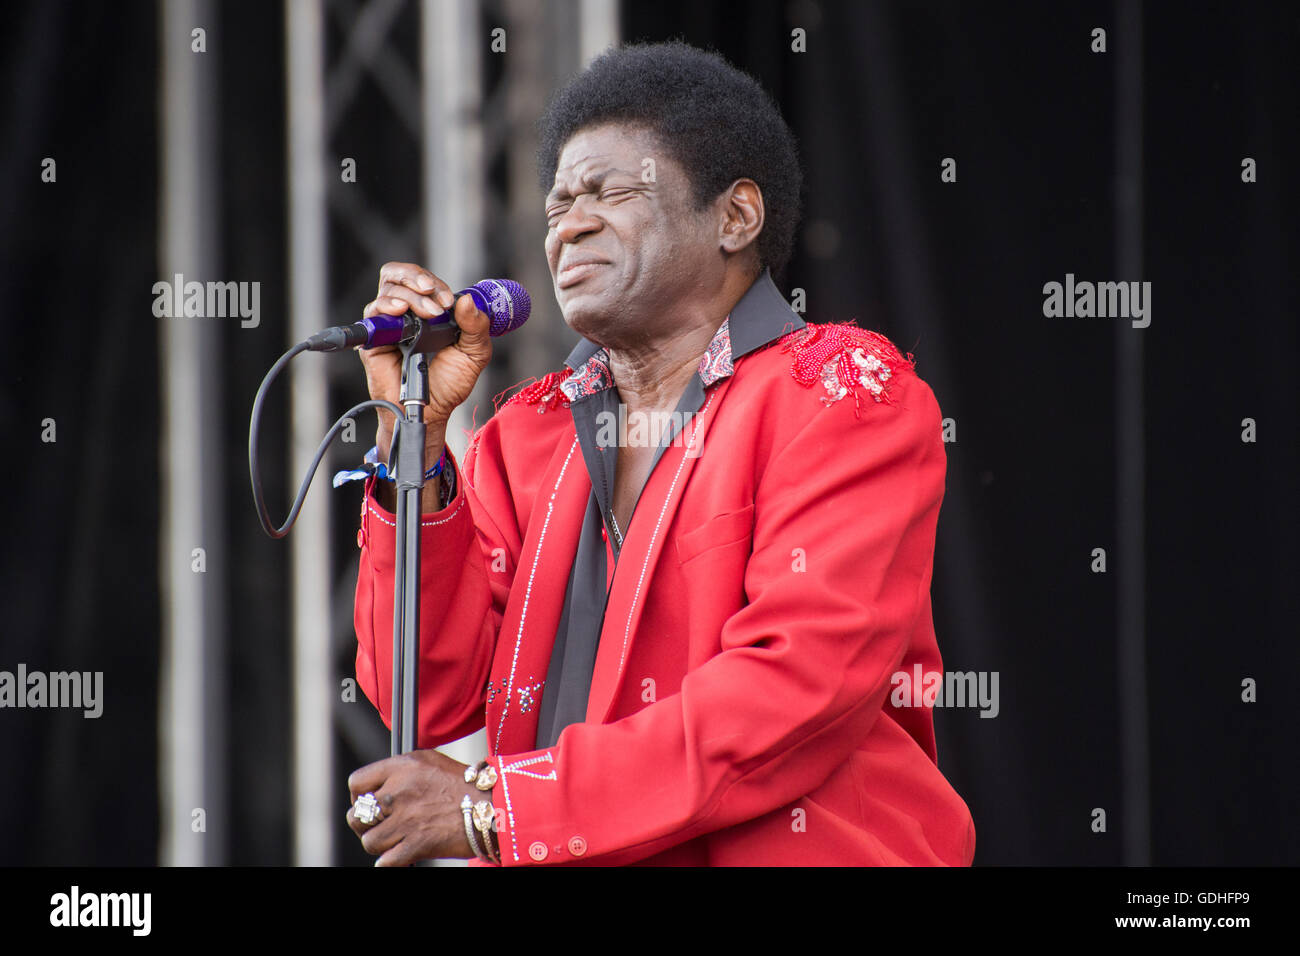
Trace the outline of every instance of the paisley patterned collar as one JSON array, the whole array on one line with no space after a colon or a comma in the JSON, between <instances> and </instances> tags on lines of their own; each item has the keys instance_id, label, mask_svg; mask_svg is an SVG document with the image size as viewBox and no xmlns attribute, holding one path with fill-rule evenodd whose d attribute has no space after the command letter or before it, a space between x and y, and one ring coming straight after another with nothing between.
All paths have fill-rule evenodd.
<instances>
[{"instance_id":1,"label":"paisley patterned collar","mask_svg":"<svg viewBox=\"0 0 1300 956\"><path fill-rule=\"evenodd\" d=\"M773 282L769 270L764 269L717 330L700 362L697 370L701 383L705 388L734 373L734 361L790 332L804 327L805 323L790 307ZM565 365L574 371L558 384L560 392L570 402L593 395L614 385L609 363L609 350L583 338L566 359Z\"/></svg>"}]
</instances>

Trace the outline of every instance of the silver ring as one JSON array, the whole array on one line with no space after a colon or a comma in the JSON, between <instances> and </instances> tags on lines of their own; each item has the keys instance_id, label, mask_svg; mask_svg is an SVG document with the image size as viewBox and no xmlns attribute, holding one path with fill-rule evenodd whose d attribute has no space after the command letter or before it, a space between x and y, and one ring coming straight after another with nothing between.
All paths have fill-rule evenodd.
<instances>
[{"instance_id":1,"label":"silver ring","mask_svg":"<svg viewBox=\"0 0 1300 956\"><path fill-rule=\"evenodd\" d=\"M356 819L366 825L373 825L383 817L380 805L373 793L367 793L356 800L353 806L353 813Z\"/></svg>"}]
</instances>

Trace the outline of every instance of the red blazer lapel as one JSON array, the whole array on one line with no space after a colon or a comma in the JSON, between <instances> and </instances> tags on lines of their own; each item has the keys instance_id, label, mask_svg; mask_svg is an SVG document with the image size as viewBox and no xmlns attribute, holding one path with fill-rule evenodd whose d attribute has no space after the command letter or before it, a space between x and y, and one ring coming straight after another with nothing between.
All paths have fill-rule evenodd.
<instances>
[{"instance_id":1,"label":"red blazer lapel","mask_svg":"<svg viewBox=\"0 0 1300 956\"><path fill-rule=\"evenodd\" d=\"M486 724L491 754L516 753L534 750L542 693L565 596L568 576L574 559L591 486L576 436L569 430L570 440L560 442L548 465L522 547L509 602L503 619L487 694Z\"/></svg>"}]
</instances>

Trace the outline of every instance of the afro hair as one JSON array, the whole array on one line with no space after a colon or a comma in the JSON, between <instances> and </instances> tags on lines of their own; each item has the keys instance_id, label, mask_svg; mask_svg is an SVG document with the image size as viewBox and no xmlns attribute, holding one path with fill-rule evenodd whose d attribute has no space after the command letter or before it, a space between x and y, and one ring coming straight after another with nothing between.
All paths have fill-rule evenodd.
<instances>
[{"instance_id":1,"label":"afro hair","mask_svg":"<svg viewBox=\"0 0 1300 956\"><path fill-rule=\"evenodd\" d=\"M562 147L576 132L595 125L613 122L648 128L669 155L688 172L697 208L703 208L739 178L751 178L759 187L764 198L765 222L756 244L761 264L779 275L790 258L800 214L802 177L795 138L772 100L756 80L731 65L717 53L674 42L626 45L606 51L556 93L539 122L538 173L543 192L552 187Z\"/></svg>"}]
</instances>

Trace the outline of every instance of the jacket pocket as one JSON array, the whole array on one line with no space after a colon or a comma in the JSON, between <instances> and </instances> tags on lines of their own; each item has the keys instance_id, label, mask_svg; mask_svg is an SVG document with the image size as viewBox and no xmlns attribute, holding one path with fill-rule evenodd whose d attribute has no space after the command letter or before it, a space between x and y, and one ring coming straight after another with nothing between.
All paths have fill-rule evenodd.
<instances>
[{"instance_id":1,"label":"jacket pocket","mask_svg":"<svg viewBox=\"0 0 1300 956\"><path fill-rule=\"evenodd\" d=\"M679 563L683 565L697 557L712 550L750 541L752 535L754 506L750 504L741 510L717 515L698 526L676 536L674 543Z\"/></svg>"}]
</instances>

